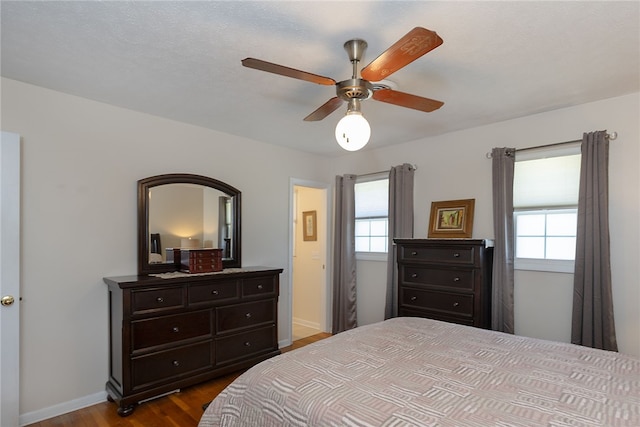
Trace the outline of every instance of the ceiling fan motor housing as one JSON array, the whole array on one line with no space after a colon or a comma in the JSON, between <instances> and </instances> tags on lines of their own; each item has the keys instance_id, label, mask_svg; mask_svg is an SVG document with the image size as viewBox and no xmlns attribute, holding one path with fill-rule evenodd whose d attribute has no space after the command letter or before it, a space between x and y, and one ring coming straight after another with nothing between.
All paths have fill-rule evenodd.
<instances>
[{"instance_id":1,"label":"ceiling fan motor housing","mask_svg":"<svg viewBox=\"0 0 640 427\"><path fill-rule=\"evenodd\" d=\"M370 82L362 79L347 79L336 84L336 93L339 98L348 101L352 99L357 99L362 100L372 98L374 86Z\"/></svg>"}]
</instances>

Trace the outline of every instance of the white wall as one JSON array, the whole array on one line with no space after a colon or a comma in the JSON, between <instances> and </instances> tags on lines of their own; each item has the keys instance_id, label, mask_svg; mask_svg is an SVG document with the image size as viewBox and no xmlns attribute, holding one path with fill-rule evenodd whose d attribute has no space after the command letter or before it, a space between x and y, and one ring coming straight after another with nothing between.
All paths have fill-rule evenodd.
<instances>
[{"instance_id":1,"label":"white wall","mask_svg":"<svg viewBox=\"0 0 640 427\"><path fill-rule=\"evenodd\" d=\"M386 297L386 287L387 265L387 261L358 260L356 266L357 288L357 320L359 326L370 324L384 320Z\"/></svg>"},{"instance_id":2,"label":"white wall","mask_svg":"<svg viewBox=\"0 0 640 427\"><path fill-rule=\"evenodd\" d=\"M491 204L491 162L484 156L493 146L525 147L580 138L583 131L606 129L619 132L619 138L611 143L611 234L615 313L620 351L640 355L639 266L640 232L638 222L640 207L638 167L640 160L637 118L640 114L638 94L613 99L407 143L403 145L351 153L337 159L328 159L114 107L2 78L1 128L22 135L22 261L21 374L20 412L31 416L68 408L68 404L103 392L108 371L107 291L101 277L136 273L136 180L163 173L196 173L225 181L242 191L243 238L242 249L243 265L287 266L289 239L289 185L291 177L318 182L332 182L335 174L376 172L407 161L418 165L415 184L416 237L426 237L430 201L464 198L476 198L474 238L492 237ZM543 337L553 328L566 329L566 288L540 285L544 279L527 276L516 283L516 326L518 333ZM361 325L383 319L384 277L362 264L358 267ZM286 271L281 277L279 312L281 341L290 304L286 284L289 279Z\"/></svg>"},{"instance_id":3,"label":"white wall","mask_svg":"<svg viewBox=\"0 0 640 427\"><path fill-rule=\"evenodd\" d=\"M494 147L509 147L522 148L579 139L584 132L599 130L617 131L619 137L610 143L610 216L612 271L614 306L619 351L640 356L640 261L640 139L638 121L640 114L640 95L633 94L447 134L391 147L368 150L337 159L331 166L336 174L353 173L359 174L390 169L391 166L409 162L418 166L415 176L415 237L426 237L431 201L476 198L473 238L493 238L491 179L491 161L485 156ZM570 316L572 300L572 275L526 272L517 272L515 279L515 325L517 334L566 341L570 341ZM380 266L369 267L358 265L358 296L370 289L384 289L384 278L372 272ZM366 322L382 320L383 312L366 310Z\"/></svg>"},{"instance_id":4,"label":"white wall","mask_svg":"<svg viewBox=\"0 0 640 427\"><path fill-rule=\"evenodd\" d=\"M326 175L323 158L232 136L99 103L2 78L2 129L22 135L22 259L21 376L20 413L35 417L55 405L103 392L108 373L108 318L107 289L102 277L134 274L137 270L137 179L164 173L193 173L213 177L242 190L242 265L260 265L286 268L281 279L281 293L279 305L280 339L284 336L284 319L288 318L289 296L285 285L288 281L289 181L291 176L321 183Z\"/></svg>"}]
</instances>

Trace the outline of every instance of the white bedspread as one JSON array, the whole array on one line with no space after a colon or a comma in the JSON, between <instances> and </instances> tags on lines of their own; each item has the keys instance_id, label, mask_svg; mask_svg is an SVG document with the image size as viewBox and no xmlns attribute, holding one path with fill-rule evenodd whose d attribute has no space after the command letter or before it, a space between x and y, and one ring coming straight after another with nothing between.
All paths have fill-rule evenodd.
<instances>
[{"instance_id":1,"label":"white bedspread","mask_svg":"<svg viewBox=\"0 0 640 427\"><path fill-rule=\"evenodd\" d=\"M568 344L533 339L419 318L397 318L376 324L360 327L265 361L243 374L212 402L203 415L199 426L440 426L463 427L512 426L619 426L640 427L640 358Z\"/></svg>"}]
</instances>

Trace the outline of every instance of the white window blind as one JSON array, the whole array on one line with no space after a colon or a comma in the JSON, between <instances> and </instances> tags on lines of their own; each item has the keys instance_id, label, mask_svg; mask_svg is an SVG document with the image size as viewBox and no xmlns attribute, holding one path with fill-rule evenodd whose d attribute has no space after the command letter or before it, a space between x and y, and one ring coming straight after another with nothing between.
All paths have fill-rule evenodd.
<instances>
[{"instance_id":1,"label":"white window blind","mask_svg":"<svg viewBox=\"0 0 640 427\"><path fill-rule=\"evenodd\" d=\"M576 206L578 202L578 195L581 158L580 154L565 155L527 160L519 160L520 155L517 153L514 176L513 204L515 209L528 209L544 207L553 207Z\"/></svg>"},{"instance_id":2,"label":"white window blind","mask_svg":"<svg viewBox=\"0 0 640 427\"><path fill-rule=\"evenodd\" d=\"M356 218L386 217L388 214L388 178L382 180L370 181L355 184L355 198Z\"/></svg>"}]
</instances>

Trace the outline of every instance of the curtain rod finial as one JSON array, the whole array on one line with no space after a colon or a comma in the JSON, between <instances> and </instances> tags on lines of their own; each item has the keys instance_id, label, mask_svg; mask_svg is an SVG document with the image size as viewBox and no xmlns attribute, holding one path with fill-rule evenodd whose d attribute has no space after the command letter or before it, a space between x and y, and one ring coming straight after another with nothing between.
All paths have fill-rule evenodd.
<instances>
[{"instance_id":1,"label":"curtain rod finial","mask_svg":"<svg viewBox=\"0 0 640 427\"><path fill-rule=\"evenodd\" d=\"M617 136L617 132L613 131L615 132L608 133L607 136L610 140L614 140L616 139L618 135Z\"/></svg>"}]
</instances>

